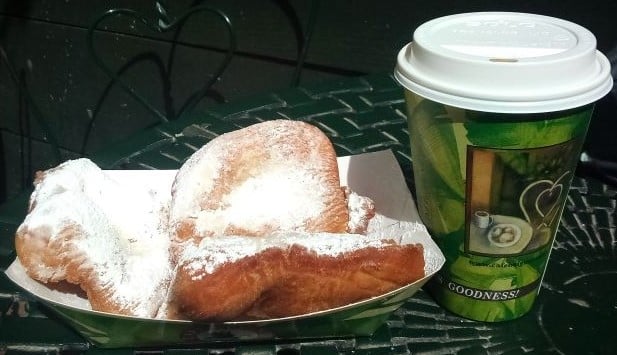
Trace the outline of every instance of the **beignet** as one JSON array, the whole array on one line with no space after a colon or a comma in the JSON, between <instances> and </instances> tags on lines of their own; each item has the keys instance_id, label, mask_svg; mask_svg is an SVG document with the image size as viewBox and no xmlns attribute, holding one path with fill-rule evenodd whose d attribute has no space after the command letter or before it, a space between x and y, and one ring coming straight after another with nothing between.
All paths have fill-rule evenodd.
<instances>
[{"instance_id":1,"label":"beignet","mask_svg":"<svg viewBox=\"0 0 617 355\"><path fill-rule=\"evenodd\" d=\"M281 231L292 231L346 233L350 219L345 191L341 189L335 151L327 136L316 127L300 121L274 120L260 123L218 136L194 153L181 167L173 184L170 214L170 221L177 241L213 236L228 235L262 236Z\"/></svg>"},{"instance_id":2,"label":"beignet","mask_svg":"<svg viewBox=\"0 0 617 355\"><path fill-rule=\"evenodd\" d=\"M383 294L424 277L423 247L418 244L401 245L391 240L352 234L305 233L286 233L282 235L269 237L246 237L228 236L216 238L204 238L198 243L187 243L179 259L176 276L172 284L167 316L171 318L207 320L213 321L265 319L299 315L333 308Z\"/></svg>"},{"instance_id":3,"label":"beignet","mask_svg":"<svg viewBox=\"0 0 617 355\"><path fill-rule=\"evenodd\" d=\"M85 292L94 310L145 317L154 317L165 299L171 272L169 257L169 240L164 205L159 196L152 196L145 192L126 189L111 179L97 166L88 159L79 159L66 162L52 169L37 173L34 190L30 197L29 212L16 232L15 246L18 257L29 276L36 280L51 284L63 281L79 285Z\"/></svg>"}]
</instances>

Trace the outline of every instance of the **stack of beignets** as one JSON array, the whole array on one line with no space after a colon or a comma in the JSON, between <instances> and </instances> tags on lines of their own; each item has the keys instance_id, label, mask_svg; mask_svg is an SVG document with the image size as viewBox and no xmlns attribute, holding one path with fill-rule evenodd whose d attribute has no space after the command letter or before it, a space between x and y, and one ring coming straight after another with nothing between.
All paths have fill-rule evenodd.
<instances>
[{"instance_id":1,"label":"stack of beignets","mask_svg":"<svg viewBox=\"0 0 617 355\"><path fill-rule=\"evenodd\" d=\"M104 172L86 159L69 162L38 175L28 215L16 233L16 249L20 260L30 277L43 282L66 281L80 285L86 292L93 309L136 316L220 321L285 317L328 309L379 295L410 283L424 276L424 261L422 245L395 243L396 236L379 237L364 235L375 212L374 202L340 185L336 155L328 138L316 127L299 121L275 120L260 123L219 136L195 152L178 170L167 201L133 194L107 177Z\"/></svg>"}]
</instances>

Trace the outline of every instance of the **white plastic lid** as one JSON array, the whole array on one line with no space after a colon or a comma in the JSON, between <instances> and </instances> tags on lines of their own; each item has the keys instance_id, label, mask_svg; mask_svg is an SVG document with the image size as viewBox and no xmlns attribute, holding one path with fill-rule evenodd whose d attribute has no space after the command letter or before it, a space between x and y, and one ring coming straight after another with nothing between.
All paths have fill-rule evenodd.
<instances>
[{"instance_id":1,"label":"white plastic lid","mask_svg":"<svg viewBox=\"0 0 617 355\"><path fill-rule=\"evenodd\" d=\"M596 49L596 39L590 31L576 24L561 19L533 14L501 12L479 12L453 15L435 19L425 23L416 29L412 42L406 45L398 54L395 78L407 89L429 99L449 105L479 111L511 113L524 113L557 111L581 106L598 100L611 90L613 84L609 60Z\"/></svg>"}]
</instances>

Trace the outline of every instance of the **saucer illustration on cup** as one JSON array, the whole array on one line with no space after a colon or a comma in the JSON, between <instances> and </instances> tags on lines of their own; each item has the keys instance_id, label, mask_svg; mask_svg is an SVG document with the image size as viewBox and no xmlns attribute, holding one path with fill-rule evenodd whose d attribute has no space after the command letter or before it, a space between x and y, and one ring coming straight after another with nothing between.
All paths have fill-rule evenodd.
<instances>
[{"instance_id":1,"label":"saucer illustration on cup","mask_svg":"<svg viewBox=\"0 0 617 355\"><path fill-rule=\"evenodd\" d=\"M492 226L488 232L487 235L490 244L499 247L507 247L511 246L515 244L520 240L521 236L521 228L515 224L507 223L499 223Z\"/></svg>"},{"instance_id":2,"label":"saucer illustration on cup","mask_svg":"<svg viewBox=\"0 0 617 355\"><path fill-rule=\"evenodd\" d=\"M521 227L509 220L504 220L504 216L492 216L489 212L482 210L478 210L474 212L473 218L473 222L476 227L483 231L483 233L487 238L491 246L503 248L509 247L515 245L521 239L522 233Z\"/></svg>"}]
</instances>

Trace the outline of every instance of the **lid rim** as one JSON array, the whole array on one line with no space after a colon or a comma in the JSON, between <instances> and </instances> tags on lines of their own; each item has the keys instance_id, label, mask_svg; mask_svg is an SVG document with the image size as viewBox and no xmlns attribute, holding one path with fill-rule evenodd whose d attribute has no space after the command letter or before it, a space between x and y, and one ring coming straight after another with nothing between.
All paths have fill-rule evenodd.
<instances>
[{"instance_id":1,"label":"lid rim","mask_svg":"<svg viewBox=\"0 0 617 355\"><path fill-rule=\"evenodd\" d=\"M404 89L408 90L427 99L451 106L476 111L500 113L527 113L554 112L566 110L584 106L595 102L603 97L611 91L613 87L613 81L611 76L602 84L588 95L579 95L543 100L534 101L530 100L490 100L466 96L453 95L433 90L429 88L410 81L405 77L401 75L399 71L395 70L394 77Z\"/></svg>"},{"instance_id":2,"label":"lid rim","mask_svg":"<svg viewBox=\"0 0 617 355\"><path fill-rule=\"evenodd\" d=\"M422 96L453 106L464 105L471 109L501 112L536 112L558 111L588 104L599 99L611 91L613 84L610 61L596 48L596 39L592 33L580 25L561 19L540 15L511 12L479 12L445 16L429 21L419 27L414 33L414 41L407 44L399 51L394 76L403 87ZM520 44L523 49L520 62L515 58L516 63L493 61L497 56L490 56L493 43L499 43L504 36L515 36L509 43ZM534 57L535 51L524 52L527 46L554 44L559 52ZM443 44L458 43L471 44L471 48L479 50L476 55L447 49ZM485 24L478 21L477 17L503 19L499 16L507 16L503 23L494 20L498 27L495 32L493 27L481 27ZM549 42L536 39L535 35L548 28ZM525 24L537 25L533 31L526 31ZM415 36L422 32L422 38L418 43ZM571 36L561 36L567 30ZM565 38L565 44L558 39ZM506 53L500 50L494 53Z\"/></svg>"},{"instance_id":3,"label":"lid rim","mask_svg":"<svg viewBox=\"0 0 617 355\"><path fill-rule=\"evenodd\" d=\"M432 80L421 72L414 69L412 65L400 57L406 55L407 47L414 43L408 43L399 53L399 57L395 69L397 71L409 81L421 86L425 86L434 90L454 95L471 96L480 99L512 101L525 99L528 95L547 100L565 98L594 90L597 86L603 86L605 82L611 75L610 61L600 52L596 50L595 57L598 70L594 77L575 87L574 86L566 87L560 90L547 91L547 89L555 89L563 86L536 85L530 88L525 88L521 95L513 94L511 90L503 93L493 90L471 90L459 84ZM542 94L543 90L547 94Z\"/></svg>"}]
</instances>

